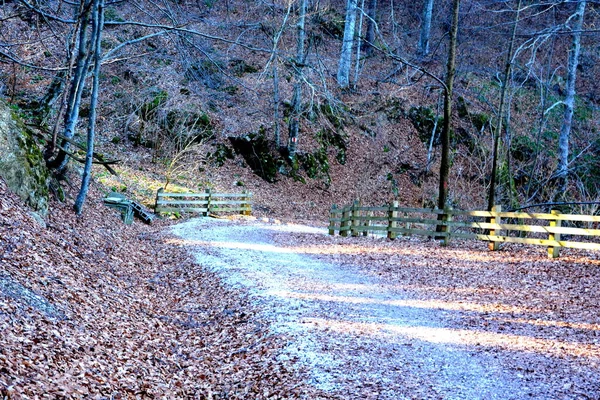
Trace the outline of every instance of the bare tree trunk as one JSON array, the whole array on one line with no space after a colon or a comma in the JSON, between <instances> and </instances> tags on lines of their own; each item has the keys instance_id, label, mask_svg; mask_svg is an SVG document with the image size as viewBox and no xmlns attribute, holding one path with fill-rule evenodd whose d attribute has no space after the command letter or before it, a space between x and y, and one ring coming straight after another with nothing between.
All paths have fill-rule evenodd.
<instances>
[{"instance_id":1,"label":"bare tree trunk","mask_svg":"<svg viewBox=\"0 0 600 400\"><path fill-rule=\"evenodd\" d=\"M432 162L433 154L433 147L436 135L437 135L437 131L439 118L439 114L441 102L441 92L438 98L435 117L434 124L431 135L428 147L427 158L426 169L424 170L428 173Z\"/></svg>"},{"instance_id":2,"label":"bare tree trunk","mask_svg":"<svg viewBox=\"0 0 600 400\"><path fill-rule=\"evenodd\" d=\"M354 87L356 88L358 82L360 70L360 62L361 42L362 28L363 24L364 8L365 0L361 0L360 16L359 23L357 39L356 54L355 74L354 79Z\"/></svg>"},{"instance_id":3,"label":"bare tree trunk","mask_svg":"<svg viewBox=\"0 0 600 400\"><path fill-rule=\"evenodd\" d=\"M367 56L371 56L373 52L374 48L376 28L377 22L377 0L368 0L366 13L367 15L367 24L365 38L363 42L363 50Z\"/></svg>"},{"instance_id":4,"label":"bare tree trunk","mask_svg":"<svg viewBox=\"0 0 600 400\"><path fill-rule=\"evenodd\" d=\"M366 14L367 20L367 25L365 33L365 37L362 43L362 50L367 57L372 56L375 42L375 31L377 28L377 0L366 0L367 4L367 9L362 11Z\"/></svg>"},{"instance_id":5,"label":"bare tree trunk","mask_svg":"<svg viewBox=\"0 0 600 400\"><path fill-rule=\"evenodd\" d=\"M418 54L422 56L425 56L429 54L429 46L431 26L433 6L434 4L434 0L425 0L423 7L420 35Z\"/></svg>"},{"instance_id":6,"label":"bare tree trunk","mask_svg":"<svg viewBox=\"0 0 600 400\"><path fill-rule=\"evenodd\" d=\"M298 13L297 34L297 41L296 58L293 66L296 78L294 86L292 102L292 113L289 124L289 135L288 150L289 158L293 161L295 158L299 133L299 122L301 111L302 87L302 71L305 60L305 44L306 40L305 23L307 0L300 0Z\"/></svg>"},{"instance_id":7,"label":"bare tree trunk","mask_svg":"<svg viewBox=\"0 0 600 400\"><path fill-rule=\"evenodd\" d=\"M349 77L352 60L352 51L354 39L357 5L357 0L348 0L347 3L343 41L337 76L338 85L342 88L348 88L349 84Z\"/></svg>"},{"instance_id":8,"label":"bare tree trunk","mask_svg":"<svg viewBox=\"0 0 600 400\"><path fill-rule=\"evenodd\" d=\"M273 74L273 87L274 119L274 136L276 147L279 148L280 146L280 132L279 117L280 119L279 110L280 97L279 90L279 78L277 64L277 57L275 57L272 68Z\"/></svg>"},{"instance_id":9,"label":"bare tree trunk","mask_svg":"<svg viewBox=\"0 0 600 400\"><path fill-rule=\"evenodd\" d=\"M84 0L82 11L80 18L78 51L75 68L71 82L65 115L65 123L63 136L68 139L72 139L74 135L79 116L79 109L84 86L91 58L90 43L88 43L88 28L91 10L91 0ZM62 148L54 159L47 162L47 166L60 172L65 169L68 160L67 153L69 146L69 142L64 140L61 144Z\"/></svg>"},{"instance_id":10,"label":"bare tree trunk","mask_svg":"<svg viewBox=\"0 0 600 400\"><path fill-rule=\"evenodd\" d=\"M566 94L564 102L564 111L562 124L559 139L559 161L557 174L560 184L559 191L559 195L564 197L566 193L568 184L568 168L569 144L576 91L575 84L581 44L581 33L586 4L586 1L580 1L577 6L576 12L572 18L574 18L572 42L568 58L568 66L566 86Z\"/></svg>"},{"instance_id":11,"label":"bare tree trunk","mask_svg":"<svg viewBox=\"0 0 600 400\"><path fill-rule=\"evenodd\" d=\"M443 210L446 206L448 195L448 182L450 166L450 135L452 112L452 104L453 86L455 74L455 65L458 29L459 18L460 0L453 0L453 17L450 32L449 48L447 64L447 72L445 85L444 106L444 121L441 136L441 146L442 144L439 182L438 208ZM441 231L442 226L438 225L438 230Z\"/></svg>"},{"instance_id":12,"label":"bare tree trunk","mask_svg":"<svg viewBox=\"0 0 600 400\"><path fill-rule=\"evenodd\" d=\"M90 111L88 123L87 140L87 147L84 170L81 187L75 202L74 209L79 216L82 212L83 207L90 183L94 148L95 128L99 90L100 70L102 57L101 52L102 31L104 26L104 0L94 0L94 9L92 15L92 38L91 36L94 62L92 91L90 103Z\"/></svg>"},{"instance_id":13,"label":"bare tree trunk","mask_svg":"<svg viewBox=\"0 0 600 400\"><path fill-rule=\"evenodd\" d=\"M504 123L504 109L506 101L506 95L511 72L515 41L517 28L521 10L522 0L518 1L517 9L513 23L511 38L509 44L501 90L499 107L496 125L494 132L492 166L490 186L488 194L488 211L491 211L493 206L495 205L495 199L497 179L497 171L499 148L500 140Z\"/></svg>"}]
</instances>

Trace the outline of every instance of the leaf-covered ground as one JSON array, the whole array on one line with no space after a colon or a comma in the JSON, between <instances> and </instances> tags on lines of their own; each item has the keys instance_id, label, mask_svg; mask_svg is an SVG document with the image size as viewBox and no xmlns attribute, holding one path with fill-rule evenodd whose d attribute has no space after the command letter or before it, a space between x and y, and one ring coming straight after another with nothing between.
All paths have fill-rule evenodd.
<instances>
[{"instance_id":1,"label":"leaf-covered ground","mask_svg":"<svg viewBox=\"0 0 600 400\"><path fill-rule=\"evenodd\" d=\"M547 260L544 249L508 246L492 254L482 242L455 242L444 248L434 241L406 238L390 241L379 238L344 238L327 236L324 229L251 222L223 222L203 219L190 221L173 228L180 239L173 241L194 251L200 263L218 272L231 287L246 286L268 320L293 339L284 351L310 369L311 382L339 398L366 399L529 399L597 399L600 395L600 321L598 315L597 274L598 254L566 250L560 260Z\"/></svg>"},{"instance_id":2,"label":"leaf-covered ground","mask_svg":"<svg viewBox=\"0 0 600 400\"><path fill-rule=\"evenodd\" d=\"M440 338L433 332L406 331L406 335L442 343L495 358L503 370L517 377L523 384L524 390L511 396L516 398L600 399L600 296L597 289L600 285L600 253L563 248L559 259L547 259L545 248L536 246L506 245L497 252L488 252L486 243L473 241L454 241L444 248L436 241L418 238L400 238L394 241L370 237L347 238L295 233L275 235L274 241L280 245L344 268L357 269L364 275L380 279L388 289L405 297L397 305L428 310L444 320L445 327Z\"/></svg>"},{"instance_id":3,"label":"leaf-covered ground","mask_svg":"<svg viewBox=\"0 0 600 400\"><path fill-rule=\"evenodd\" d=\"M229 283L222 272L208 269L187 253L191 245L167 234L170 223L122 225L118 214L100 204L101 195L94 187L85 216L77 218L67 205L55 203L44 228L0 182L0 398L236 398L251 399L274 398L338 399L358 398L452 398L453 394L480 393L469 385L478 384L497 398L540 398L595 399L600 397L599 253L565 250L558 260L548 260L542 247L505 246L500 252L488 252L485 243L456 241L443 248L437 242L417 239L344 238L277 228L264 235L252 222L231 222L250 233L238 237L234 253L222 253L226 240L216 249L200 238L206 256L232 267L240 254L256 266L255 271L274 282L307 266L327 265L327 269L294 276L299 285L270 293L292 301L295 309L269 308L269 302L257 302L252 290ZM281 327L282 321L295 321L297 329L312 331L311 342ZM340 282L308 290L317 279L334 279L333 273L341 273ZM262 262L261 252L272 254L284 267ZM247 248L256 240L267 242L257 254ZM292 253L294 264L286 263ZM315 311L311 317L300 313Z\"/></svg>"},{"instance_id":4,"label":"leaf-covered ground","mask_svg":"<svg viewBox=\"0 0 600 400\"><path fill-rule=\"evenodd\" d=\"M165 221L149 227L138 222L131 226L122 225L118 214L99 203L100 193L93 191L84 218L79 218L65 205L55 203L46 228L39 225L0 180L0 398L170 398L304 398L327 397L304 383L301 372L274 358L282 347L284 339L270 331L268 322L260 319L243 294L226 288L215 275L207 272L195 263L179 247L166 244Z\"/></svg>"}]
</instances>

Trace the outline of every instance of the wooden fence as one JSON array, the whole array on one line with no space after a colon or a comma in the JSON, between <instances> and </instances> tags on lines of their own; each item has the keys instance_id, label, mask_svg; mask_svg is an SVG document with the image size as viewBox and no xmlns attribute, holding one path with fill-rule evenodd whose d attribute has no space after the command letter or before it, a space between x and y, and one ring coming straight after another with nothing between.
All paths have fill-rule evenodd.
<instances>
[{"instance_id":1,"label":"wooden fence","mask_svg":"<svg viewBox=\"0 0 600 400\"><path fill-rule=\"evenodd\" d=\"M251 215L251 193L213 193L209 188L203 193L173 193L165 192L160 188L157 193L155 207L155 213L182 212L192 212L201 213L206 216L210 213L214 214L235 212L247 215Z\"/></svg>"},{"instance_id":2,"label":"wooden fence","mask_svg":"<svg viewBox=\"0 0 600 400\"><path fill-rule=\"evenodd\" d=\"M595 229L600 221L600 216L567 214L562 214L556 210L546 213L502 212L500 206L495 206L492 211L468 211L448 209L443 210L418 208L399 207L397 202L379 207L363 207L356 201L352 206L338 208L334 205L331 209L329 223L329 234L333 236L337 230L341 236L353 236L366 235L370 232L386 234L388 238L393 239L399 234L406 235L419 235L440 238L446 245L451 238L472 239L488 241L490 250L497 250L500 242L547 246L550 259L558 257L560 247L600 250L600 243L581 241L563 240L572 237L600 237L600 229Z\"/></svg>"}]
</instances>

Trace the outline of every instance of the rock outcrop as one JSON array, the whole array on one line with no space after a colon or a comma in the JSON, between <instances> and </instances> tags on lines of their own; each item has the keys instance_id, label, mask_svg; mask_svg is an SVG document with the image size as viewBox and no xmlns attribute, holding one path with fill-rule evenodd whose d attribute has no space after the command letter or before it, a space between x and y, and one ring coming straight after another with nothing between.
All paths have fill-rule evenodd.
<instances>
[{"instance_id":1,"label":"rock outcrop","mask_svg":"<svg viewBox=\"0 0 600 400\"><path fill-rule=\"evenodd\" d=\"M0 177L4 179L9 188L18 195L34 209L43 216L47 213L48 203L48 191L49 173L45 166L42 152L22 122L14 112L7 104L0 100Z\"/></svg>"}]
</instances>

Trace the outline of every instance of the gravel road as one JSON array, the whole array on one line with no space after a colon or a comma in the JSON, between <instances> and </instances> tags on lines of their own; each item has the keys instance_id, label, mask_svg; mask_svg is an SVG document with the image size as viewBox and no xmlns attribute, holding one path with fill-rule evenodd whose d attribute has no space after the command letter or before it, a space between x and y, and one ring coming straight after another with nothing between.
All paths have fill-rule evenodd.
<instances>
[{"instance_id":1,"label":"gravel road","mask_svg":"<svg viewBox=\"0 0 600 400\"><path fill-rule=\"evenodd\" d=\"M278 225L255 222L234 222L200 217L175 226L173 230L194 253L198 263L218 273L231 286L247 290L272 325L273 330L290 338L286 351L280 358L308 370L312 384L337 398L350 399L501 399L543 398L544 387L529 388L517 371L508 371L501 366L494 352L476 352L463 339L464 331L454 329L444 316L444 311L414 306L406 295L390 288L386 283L374 277L361 274L358 268L321 261L290 245L278 245L272 240L275 233L304 231L315 235L326 235L326 230L292 225Z\"/></svg>"}]
</instances>

